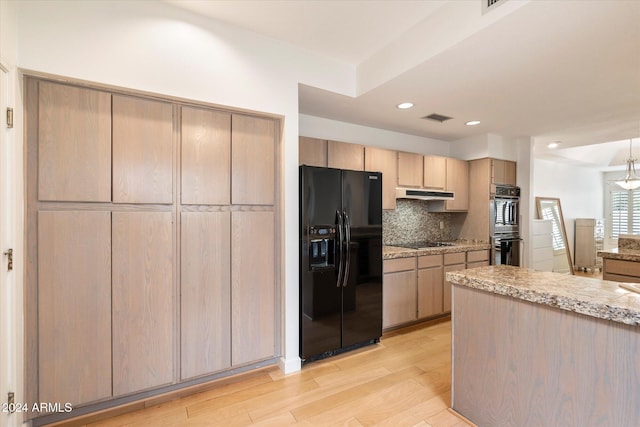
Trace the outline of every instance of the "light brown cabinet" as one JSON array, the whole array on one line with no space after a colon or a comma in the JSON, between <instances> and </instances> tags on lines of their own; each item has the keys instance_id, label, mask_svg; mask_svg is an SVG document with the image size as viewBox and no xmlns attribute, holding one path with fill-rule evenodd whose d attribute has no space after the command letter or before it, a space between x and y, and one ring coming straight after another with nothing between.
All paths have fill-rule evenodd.
<instances>
[{"instance_id":1,"label":"light brown cabinet","mask_svg":"<svg viewBox=\"0 0 640 427\"><path fill-rule=\"evenodd\" d=\"M384 273L383 282L383 328L388 328L412 321L417 320L417 282L416 257L402 258L383 261L383 269Z\"/></svg>"},{"instance_id":2,"label":"light brown cabinet","mask_svg":"<svg viewBox=\"0 0 640 427\"><path fill-rule=\"evenodd\" d=\"M382 193L382 209L396 209L396 196L395 192L397 184L398 169L397 168L397 155L395 151L372 147L365 147L365 170L382 173L383 184Z\"/></svg>"},{"instance_id":3,"label":"light brown cabinet","mask_svg":"<svg viewBox=\"0 0 640 427\"><path fill-rule=\"evenodd\" d=\"M84 88L79 88L58 84L43 82L39 87L39 107L38 126L39 142L38 165L38 196L40 201L78 201L107 202L111 200L111 97L108 93Z\"/></svg>"},{"instance_id":4,"label":"light brown cabinet","mask_svg":"<svg viewBox=\"0 0 640 427\"><path fill-rule=\"evenodd\" d=\"M452 294L450 282L446 280L446 274L447 272L463 270L466 268L466 254L463 252L449 253L444 254L443 265L444 263L443 272L445 276L443 290L443 312L450 312L452 307L451 293Z\"/></svg>"},{"instance_id":5,"label":"light brown cabinet","mask_svg":"<svg viewBox=\"0 0 640 427\"><path fill-rule=\"evenodd\" d=\"M425 188L445 190L446 186L446 170L447 158L436 156L424 156L423 171L423 185Z\"/></svg>"},{"instance_id":6,"label":"light brown cabinet","mask_svg":"<svg viewBox=\"0 0 640 427\"><path fill-rule=\"evenodd\" d=\"M436 255L418 256L418 279L417 296L418 318L424 318L443 313L443 255L437 253Z\"/></svg>"},{"instance_id":7,"label":"light brown cabinet","mask_svg":"<svg viewBox=\"0 0 640 427\"><path fill-rule=\"evenodd\" d=\"M113 137L112 141L113 163L113 202L118 203L148 203L169 204L173 202L173 106L168 103L120 95L113 95Z\"/></svg>"},{"instance_id":8,"label":"light brown cabinet","mask_svg":"<svg viewBox=\"0 0 640 427\"><path fill-rule=\"evenodd\" d=\"M119 397L143 393L149 396L182 386L185 381L204 381L232 367L250 368L255 361L273 361L277 354L277 281L279 253L276 178L278 148L276 120L219 111L215 109L65 85L29 77L25 84L26 146L26 236L25 349L25 402L68 402L91 411L115 405ZM48 415L32 413L26 419Z\"/></svg>"},{"instance_id":9,"label":"light brown cabinet","mask_svg":"<svg viewBox=\"0 0 640 427\"><path fill-rule=\"evenodd\" d=\"M232 333L231 337L232 365L236 366L271 357L275 354L275 244L273 238L275 231L275 219L273 211L234 211L231 218L231 293Z\"/></svg>"},{"instance_id":10,"label":"light brown cabinet","mask_svg":"<svg viewBox=\"0 0 640 427\"><path fill-rule=\"evenodd\" d=\"M181 217L181 316L181 378L184 380L222 370L231 366L231 244L230 236L231 222L231 212L182 212Z\"/></svg>"},{"instance_id":11,"label":"light brown cabinet","mask_svg":"<svg viewBox=\"0 0 640 427\"><path fill-rule=\"evenodd\" d=\"M327 163L328 167L332 168L352 170L364 170L364 145L347 143L335 141L328 141L327 150Z\"/></svg>"},{"instance_id":12,"label":"light brown cabinet","mask_svg":"<svg viewBox=\"0 0 640 427\"><path fill-rule=\"evenodd\" d=\"M421 188L423 185L423 174L424 160L421 154L402 152L398 152L398 186L405 187L414 187Z\"/></svg>"},{"instance_id":13,"label":"light brown cabinet","mask_svg":"<svg viewBox=\"0 0 640 427\"><path fill-rule=\"evenodd\" d=\"M449 191L454 192L454 200L445 202L445 211L467 211L469 207L469 176L468 161L450 158L446 158L446 190Z\"/></svg>"},{"instance_id":14,"label":"light brown cabinet","mask_svg":"<svg viewBox=\"0 0 640 427\"><path fill-rule=\"evenodd\" d=\"M614 259L603 257L603 279L613 281L635 283L640 283L640 262Z\"/></svg>"},{"instance_id":15,"label":"light brown cabinet","mask_svg":"<svg viewBox=\"0 0 640 427\"><path fill-rule=\"evenodd\" d=\"M494 184L516 185L516 162L504 160L496 159L491 159L491 183Z\"/></svg>"},{"instance_id":16,"label":"light brown cabinet","mask_svg":"<svg viewBox=\"0 0 640 427\"><path fill-rule=\"evenodd\" d=\"M181 107L181 204L218 205L230 205L231 127L231 114L202 108Z\"/></svg>"},{"instance_id":17,"label":"light brown cabinet","mask_svg":"<svg viewBox=\"0 0 640 427\"><path fill-rule=\"evenodd\" d=\"M477 250L475 251L468 251L466 259L466 268L473 268L486 266L490 265L490 250Z\"/></svg>"},{"instance_id":18,"label":"light brown cabinet","mask_svg":"<svg viewBox=\"0 0 640 427\"><path fill-rule=\"evenodd\" d=\"M111 220L109 212L51 211L39 211L38 216L38 307L38 341L39 355L37 363L39 399L43 402L67 402L77 405L111 397L111 261Z\"/></svg>"},{"instance_id":19,"label":"light brown cabinet","mask_svg":"<svg viewBox=\"0 0 640 427\"><path fill-rule=\"evenodd\" d=\"M112 260L113 381L113 395L117 396L168 384L173 381L174 349L174 298L173 283L174 247L171 212L112 212L113 253Z\"/></svg>"},{"instance_id":20,"label":"light brown cabinet","mask_svg":"<svg viewBox=\"0 0 640 427\"><path fill-rule=\"evenodd\" d=\"M270 119L234 114L232 118L232 127L231 186L232 190L231 197L232 204L258 205L273 205L275 201L275 122Z\"/></svg>"},{"instance_id":21,"label":"light brown cabinet","mask_svg":"<svg viewBox=\"0 0 640 427\"><path fill-rule=\"evenodd\" d=\"M322 167L327 167L328 164L327 159L327 140L323 140L315 138L300 136L299 139L299 165L304 165Z\"/></svg>"}]
</instances>

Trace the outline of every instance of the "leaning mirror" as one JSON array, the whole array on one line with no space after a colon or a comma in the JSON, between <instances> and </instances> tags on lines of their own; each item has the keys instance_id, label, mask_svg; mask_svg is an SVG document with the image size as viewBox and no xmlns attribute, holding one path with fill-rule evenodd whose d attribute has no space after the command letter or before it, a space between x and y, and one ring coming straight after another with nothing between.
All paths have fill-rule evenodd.
<instances>
[{"instance_id":1,"label":"leaning mirror","mask_svg":"<svg viewBox=\"0 0 640 427\"><path fill-rule=\"evenodd\" d=\"M552 240L554 256L553 267L554 272L574 274L573 264L568 244L566 231L560 201L558 198L541 197L536 197L537 212L540 219L550 220L552 224Z\"/></svg>"}]
</instances>

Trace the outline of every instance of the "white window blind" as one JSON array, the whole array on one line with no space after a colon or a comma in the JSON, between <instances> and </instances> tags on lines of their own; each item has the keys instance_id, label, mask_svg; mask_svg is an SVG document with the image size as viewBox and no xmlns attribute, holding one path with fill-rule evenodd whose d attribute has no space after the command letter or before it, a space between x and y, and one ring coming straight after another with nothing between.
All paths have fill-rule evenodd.
<instances>
[{"instance_id":1,"label":"white window blind","mask_svg":"<svg viewBox=\"0 0 640 427\"><path fill-rule=\"evenodd\" d=\"M640 234L640 190L617 190L615 189L611 191L611 238L616 239L622 234Z\"/></svg>"}]
</instances>

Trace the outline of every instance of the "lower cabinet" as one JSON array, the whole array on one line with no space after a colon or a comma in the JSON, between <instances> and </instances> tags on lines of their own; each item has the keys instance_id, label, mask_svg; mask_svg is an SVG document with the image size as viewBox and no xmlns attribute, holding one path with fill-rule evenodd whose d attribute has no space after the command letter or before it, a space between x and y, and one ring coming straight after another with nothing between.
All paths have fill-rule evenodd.
<instances>
[{"instance_id":1,"label":"lower cabinet","mask_svg":"<svg viewBox=\"0 0 640 427\"><path fill-rule=\"evenodd\" d=\"M383 282L383 329L394 326L417 320L417 314L416 299L417 295L416 270L416 257L410 257L383 261L383 269L384 273Z\"/></svg>"},{"instance_id":2,"label":"lower cabinet","mask_svg":"<svg viewBox=\"0 0 640 427\"><path fill-rule=\"evenodd\" d=\"M466 268L466 254L462 251L457 253L448 253L444 254L444 265L443 270L445 277L447 272L463 270ZM450 312L452 307L451 298L451 283L446 280L446 278L443 281L443 312Z\"/></svg>"},{"instance_id":3,"label":"lower cabinet","mask_svg":"<svg viewBox=\"0 0 640 427\"><path fill-rule=\"evenodd\" d=\"M468 251L466 254L466 268L473 268L486 266L490 265L490 250L476 250L474 251Z\"/></svg>"},{"instance_id":4,"label":"lower cabinet","mask_svg":"<svg viewBox=\"0 0 640 427\"><path fill-rule=\"evenodd\" d=\"M443 312L443 257L441 254L418 257L418 286L417 290L418 306L418 318L424 318L439 314Z\"/></svg>"}]
</instances>

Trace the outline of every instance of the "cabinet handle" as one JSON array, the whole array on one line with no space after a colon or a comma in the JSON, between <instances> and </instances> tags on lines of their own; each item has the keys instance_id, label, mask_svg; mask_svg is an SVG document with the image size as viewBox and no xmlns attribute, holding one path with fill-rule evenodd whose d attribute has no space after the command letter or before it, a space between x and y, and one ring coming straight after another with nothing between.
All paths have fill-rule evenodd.
<instances>
[{"instance_id":1,"label":"cabinet handle","mask_svg":"<svg viewBox=\"0 0 640 427\"><path fill-rule=\"evenodd\" d=\"M13 267L13 249L9 249L3 253L8 257L7 271L12 271Z\"/></svg>"}]
</instances>

